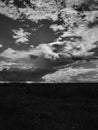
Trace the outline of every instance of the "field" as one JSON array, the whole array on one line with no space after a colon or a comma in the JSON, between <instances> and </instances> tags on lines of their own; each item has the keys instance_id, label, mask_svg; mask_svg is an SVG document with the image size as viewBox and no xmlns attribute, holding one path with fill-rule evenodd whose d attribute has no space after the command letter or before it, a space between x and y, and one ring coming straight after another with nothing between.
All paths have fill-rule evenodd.
<instances>
[{"instance_id":1,"label":"field","mask_svg":"<svg viewBox=\"0 0 98 130\"><path fill-rule=\"evenodd\" d=\"M0 129L21 130L33 130L31 129L38 130L96 130L98 126L97 119L98 121L98 89L96 85L96 87L92 87L92 86L87 87L87 84L82 84L78 86L75 85L77 84L53 84L49 85L49 84L45 85L43 84L37 85L39 84L34 84L26 86L25 84L20 86L18 85L20 84L5 84L5 86L1 84L0 91Z\"/></svg>"}]
</instances>

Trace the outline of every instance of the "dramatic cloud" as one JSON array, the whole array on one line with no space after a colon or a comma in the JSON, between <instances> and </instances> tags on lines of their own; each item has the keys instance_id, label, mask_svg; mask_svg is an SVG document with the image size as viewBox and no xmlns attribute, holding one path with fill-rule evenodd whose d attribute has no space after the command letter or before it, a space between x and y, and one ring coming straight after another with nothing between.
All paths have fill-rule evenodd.
<instances>
[{"instance_id":1,"label":"dramatic cloud","mask_svg":"<svg viewBox=\"0 0 98 130\"><path fill-rule=\"evenodd\" d=\"M36 47L32 45L29 46L31 47L27 50L21 50L23 51L15 50L10 47L2 52L0 55L0 69L13 67L15 68L26 69L35 68L33 69L40 68L44 68L46 64L46 59L50 61L58 61L60 58L65 60L80 57L87 58L94 55L94 51L90 51L98 47L98 10L95 10L96 8L98 9L97 4L93 4L93 0L56 0L31 0L29 5L25 2L19 1L23 3L23 5L22 6L16 4L14 4L14 0L9 0L6 5L5 3L0 1L0 14L2 14L14 20L18 19L23 20L27 19L31 21L36 23L40 21L41 20L46 20L44 19L55 21L50 27L54 32L55 33L61 32L60 33L60 34L56 40L50 43L42 43ZM71 81L72 77L75 77L81 74L86 74L89 72L94 72L97 70L94 68L86 68L86 69L81 67L77 68L68 67L68 68L61 69L52 74L48 74L42 77L47 82L64 82ZM29 37L31 34L25 30L21 28L18 28L20 29L12 30L13 34L13 38L15 39L15 43L18 44L22 43L23 44L29 44ZM61 20L61 26L60 24L58 25L59 20ZM33 28L32 31L36 31L36 28ZM0 49L4 46L0 45ZM39 29L40 27L45 25L41 25L40 24ZM81 76L79 80L82 80ZM27 27L30 28L29 24ZM88 7L87 9L85 8Z\"/></svg>"}]
</instances>

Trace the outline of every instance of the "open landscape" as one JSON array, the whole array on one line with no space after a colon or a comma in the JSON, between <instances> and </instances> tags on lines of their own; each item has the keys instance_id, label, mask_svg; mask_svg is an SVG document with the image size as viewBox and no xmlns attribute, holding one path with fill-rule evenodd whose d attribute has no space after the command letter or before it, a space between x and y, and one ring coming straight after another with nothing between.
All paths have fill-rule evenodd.
<instances>
[{"instance_id":1,"label":"open landscape","mask_svg":"<svg viewBox=\"0 0 98 130\"><path fill-rule=\"evenodd\" d=\"M28 130L26 129L33 130L84 130L96 130L98 127L98 87L90 86L90 84L87 88L87 84L76 86L75 84L69 84L71 85L65 84L57 84L47 85L43 84L37 85L39 84L34 84L26 86L26 84L22 84L20 87L19 84L5 84L5 86L2 85L0 88L0 129L4 130L7 129L14 130L12 129L19 130Z\"/></svg>"}]
</instances>

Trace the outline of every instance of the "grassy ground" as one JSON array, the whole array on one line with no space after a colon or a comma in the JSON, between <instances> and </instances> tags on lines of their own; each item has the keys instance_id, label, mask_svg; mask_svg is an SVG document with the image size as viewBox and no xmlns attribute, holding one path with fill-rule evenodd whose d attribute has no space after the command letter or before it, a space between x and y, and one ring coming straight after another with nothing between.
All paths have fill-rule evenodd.
<instances>
[{"instance_id":1,"label":"grassy ground","mask_svg":"<svg viewBox=\"0 0 98 130\"><path fill-rule=\"evenodd\" d=\"M95 87L87 87L87 83L86 86L76 86L76 84L69 85L65 84L59 86L58 84L52 85L34 85L30 85L26 86L26 85L19 86L19 84L14 84L10 85L10 86L6 84L5 86L1 85L0 90L0 129L3 130L3 129L8 130L38 130L96 130L98 126L98 90L97 86Z\"/></svg>"}]
</instances>

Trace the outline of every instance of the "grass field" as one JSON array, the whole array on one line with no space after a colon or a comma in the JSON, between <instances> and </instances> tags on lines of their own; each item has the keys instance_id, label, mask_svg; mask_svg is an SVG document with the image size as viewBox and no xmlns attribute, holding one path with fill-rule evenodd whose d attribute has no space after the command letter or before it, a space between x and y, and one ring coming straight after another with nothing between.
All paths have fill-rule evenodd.
<instances>
[{"instance_id":1,"label":"grass field","mask_svg":"<svg viewBox=\"0 0 98 130\"><path fill-rule=\"evenodd\" d=\"M89 86L91 87L87 87L87 84L82 84L78 87L77 84L50 84L52 85L46 84L48 85L40 84L33 84L26 86L25 84L21 86L18 84L4 84L6 85L1 85L0 90L0 129L3 130L3 129L8 130L38 130L96 130L98 126L98 90L97 86L95 87Z\"/></svg>"}]
</instances>

